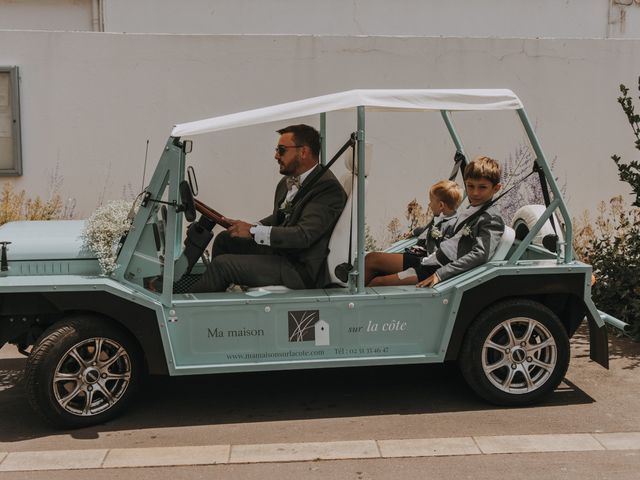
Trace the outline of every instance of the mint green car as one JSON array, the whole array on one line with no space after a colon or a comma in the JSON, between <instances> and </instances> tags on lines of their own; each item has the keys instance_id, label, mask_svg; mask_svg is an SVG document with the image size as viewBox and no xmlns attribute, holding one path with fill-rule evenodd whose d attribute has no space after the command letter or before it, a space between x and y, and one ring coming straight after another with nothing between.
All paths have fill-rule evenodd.
<instances>
[{"instance_id":1,"label":"mint green car","mask_svg":"<svg viewBox=\"0 0 640 480\"><path fill-rule=\"evenodd\" d=\"M385 365L439 363L456 360L470 387L482 398L499 405L522 405L537 402L557 388L569 367L570 338L586 317L589 328L591 359L607 368L608 348L605 321L617 321L597 311L591 297L591 267L573 257L571 217L519 98L509 90L352 90L175 126L127 234L118 245L117 269L109 276L102 275L95 255L82 247L82 221L14 222L0 227L0 242L4 242L0 279L0 344L13 343L28 356L25 371L26 396L36 412L58 427L80 427L103 422L121 413L133 399L145 374L174 375ZM457 152L465 153L452 121L452 112L512 110L523 126L536 156L539 178L550 195L533 219L517 218L488 263L430 288L418 289L412 286L365 288L363 274L365 247L365 114L369 111L415 111L442 117ZM206 268L202 260L192 265L193 252L184 252L183 223L194 221L203 204L193 199L195 183L187 181L186 159L196 135L270 122L285 122L317 114L323 134L328 113L338 111L355 111L355 133L350 144L358 161L349 200L331 238L330 269L341 273L330 287L313 290L289 290L281 286L217 293L182 293ZM543 243L538 239L551 220L556 229ZM162 279L160 292L149 287L153 279ZM408 240L393 247L397 251L412 242ZM354 231L351 253L348 231Z\"/></svg>"}]
</instances>

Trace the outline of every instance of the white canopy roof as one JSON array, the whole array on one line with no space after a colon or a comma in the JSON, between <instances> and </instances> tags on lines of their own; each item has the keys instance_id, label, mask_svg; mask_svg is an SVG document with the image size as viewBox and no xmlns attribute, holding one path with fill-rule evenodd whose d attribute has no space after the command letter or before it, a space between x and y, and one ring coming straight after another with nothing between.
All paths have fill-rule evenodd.
<instances>
[{"instance_id":1,"label":"white canopy roof","mask_svg":"<svg viewBox=\"0 0 640 480\"><path fill-rule=\"evenodd\" d=\"M327 112L350 109L360 106L379 111L441 110L466 111L510 110L523 108L521 101L513 92L507 89L439 89L435 90L419 89L372 89L370 90L353 90L315 97L206 119L177 125L173 129L171 135L175 137L187 136L264 123L292 119Z\"/></svg>"}]
</instances>

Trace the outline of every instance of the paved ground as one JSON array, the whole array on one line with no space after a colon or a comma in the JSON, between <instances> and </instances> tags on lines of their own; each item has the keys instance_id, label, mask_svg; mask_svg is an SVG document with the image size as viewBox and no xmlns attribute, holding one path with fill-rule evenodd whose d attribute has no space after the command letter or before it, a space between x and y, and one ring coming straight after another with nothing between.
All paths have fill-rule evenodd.
<instances>
[{"instance_id":1,"label":"paved ground","mask_svg":"<svg viewBox=\"0 0 640 480\"><path fill-rule=\"evenodd\" d=\"M457 478L490 478L488 472L513 466L522 478L640 478L640 345L623 339L611 339L611 369L608 371L587 360L588 339L582 333L573 338L573 358L565 383L543 405L511 410L486 405L470 392L454 366L345 369L187 378L151 378L139 403L124 416L105 425L65 433L46 427L29 409L19 379L24 360L16 357L14 350L0 349L0 478L80 478L87 470L43 472L16 472L25 466L51 468L51 459L88 462L76 466L93 469L91 475L97 478L106 478L110 471L118 478L134 471L136 478L206 478L216 474L238 478L271 478L277 471L280 478L443 478L438 472L455 473ZM114 469L117 466L179 464L205 464L201 466ZM206 465L231 461L250 462L243 465Z\"/></svg>"}]
</instances>

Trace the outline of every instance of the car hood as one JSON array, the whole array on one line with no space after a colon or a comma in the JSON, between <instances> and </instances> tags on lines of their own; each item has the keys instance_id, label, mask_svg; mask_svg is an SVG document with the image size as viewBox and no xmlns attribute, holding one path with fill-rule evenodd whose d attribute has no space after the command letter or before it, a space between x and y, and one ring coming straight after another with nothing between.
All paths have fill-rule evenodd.
<instances>
[{"instance_id":1,"label":"car hood","mask_svg":"<svg viewBox=\"0 0 640 480\"><path fill-rule=\"evenodd\" d=\"M85 220L53 220L49 221L20 221L7 223L0 227L0 242L7 241L12 243L7 246L8 261L27 260L92 259L97 258L95 254L83 246L82 232L85 224Z\"/></svg>"}]
</instances>

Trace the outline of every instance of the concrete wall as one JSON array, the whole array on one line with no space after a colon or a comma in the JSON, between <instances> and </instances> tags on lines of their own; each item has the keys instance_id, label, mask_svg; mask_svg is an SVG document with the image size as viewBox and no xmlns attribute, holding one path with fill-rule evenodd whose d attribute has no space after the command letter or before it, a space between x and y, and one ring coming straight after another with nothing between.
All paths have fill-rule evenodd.
<instances>
[{"instance_id":1,"label":"concrete wall","mask_svg":"<svg viewBox=\"0 0 640 480\"><path fill-rule=\"evenodd\" d=\"M323 0L201 0L0 0L0 29L33 30L101 31L139 33L252 34L355 35L395 35L517 38L640 38L640 2L633 0L484 0L480 2L450 2L439 0Z\"/></svg>"},{"instance_id":2,"label":"concrete wall","mask_svg":"<svg viewBox=\"0 0 640 480\"><path fill-rule=\"evenodd\" d=\"M395 35L534 38L621 38L640 37L640 6L632 0L486 0L480 1L406 0L268 0L191 0L187 2L172 0L104 0L105 30L115 32L144 32L234 34L315 34L338 35Z\"/></svg>"},{"instance_id":3,"label":"concrete wall","mask_svg":"<svg viewBox=\"0 0 640 480\"><path fill-rule=\"evenodd\" d=\"M15 30L54 30L77 31L91 31L95 29L92 23L92 0L0 0L0 29Z\"/></svg>"},{"instance_id":4,"label":"concrete wall","mask_svg":"<svg viewBox=\"0 0 640 480\"><path fill-rule=\"evenodd\" d=\"M567 194L575 215L624 190L609 155L617 153L628 159L634 158L633 135L616 101L620 82L635 88L640 60L640 40L569 40L283 36L131 35L0 31L0 64L20 66L24 175L15 182L31 194L45 195L54 183L61 183L64 196L77 198L81 215L92 212L100 198L109 199L140 189L147 138L150 142L147 182L173 124L353 88L403 88L504 87L513 89L523 100L549 158L556 158L556 174L567 183ZM438 115L371 114L367 116L368 140L374 144L374 163L369 185L368 221L377 237L390 217L403 215L405 204L414 197L424 200L426 186L448 174L454 149ZM278 177L273 151L278 123L194 138L194 151L189 157L199 173L201 198L229 216L250 219L262 217L269 209L273 187ZM470 156L485 153L506 161L522 144L524 135L509 113L480 115L456 114L454 119ZM339 113L329 116L329 152L335 152L355 127L355 117ZM318 125L317 117L307 121Z\"/></svg>"},{"instance_id":5,"label":"concrete wall","mask_svg":"<svg viewBox=\"0 0 640 480\"><path fill-rule=\"evenodd\" d=\"M640 1L636 0L611 0L608 16L609 17L608 38L640 38Z\"/></svg>"}]
</instances>

